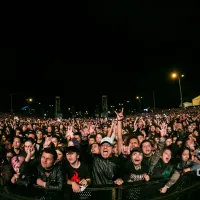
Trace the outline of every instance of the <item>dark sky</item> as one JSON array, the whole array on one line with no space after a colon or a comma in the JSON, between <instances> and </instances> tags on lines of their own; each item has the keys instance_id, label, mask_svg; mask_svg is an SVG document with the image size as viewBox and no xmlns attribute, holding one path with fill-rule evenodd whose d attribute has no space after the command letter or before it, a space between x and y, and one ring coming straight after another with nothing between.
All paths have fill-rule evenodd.
<instances>
[{"instance_id":1,"label":"dark sky","mask_svg":"<svg viewBox=\"0 0 200 200\"><path fill-rule=\"evenodd\" d=\"M105 3L96 1L83 1L72 6L73 2L64 7L61 6L38 11L37 15L28 9L22 17L18 24L15 32L5 33L5 39L2 44L0 52L1 76L1 110L8 110L10 105L8 93L14 93L13 101L15 107L24 105L26 97L34 97L35 102L43 101L47 104L53 104L54 95L60 95L63 110L72 105L85 109L92 108L101 102L101 94L107 94L109 104L132 100L133 108L137 106L136 95L143 96L143 106L153 106L153 91L155 91L156 107L164 108L177 107L180 102L180 98L178 81L171 80L169 74L173 71L177 71L186 75L182 81L183 97L190 102L193 97L200 95L199 83L199 31L197 11L189 5L181 5L182 8L168 5L138 5L125 2L110 1Z\"/></svg>"}]
</instances>

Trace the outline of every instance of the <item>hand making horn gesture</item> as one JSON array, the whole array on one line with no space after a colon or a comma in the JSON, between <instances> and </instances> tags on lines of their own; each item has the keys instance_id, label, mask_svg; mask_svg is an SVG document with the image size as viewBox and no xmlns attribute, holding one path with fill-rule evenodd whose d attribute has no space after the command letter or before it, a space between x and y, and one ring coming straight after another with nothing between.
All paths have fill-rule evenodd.
<instances>
[{"instance_id":1,"label":"hand making horn gesture","mask_svg":"<svg viewBox=\"0 0 200 200\"><path fill-rule=\"evenodd\" d=\"M115 111L116 116L117 114L117 119L118 121L122 121L124 118L123 111L124 113L124 109L123 107L120 113L119 111L119 113Z\"/></svg>"}]
</instances>

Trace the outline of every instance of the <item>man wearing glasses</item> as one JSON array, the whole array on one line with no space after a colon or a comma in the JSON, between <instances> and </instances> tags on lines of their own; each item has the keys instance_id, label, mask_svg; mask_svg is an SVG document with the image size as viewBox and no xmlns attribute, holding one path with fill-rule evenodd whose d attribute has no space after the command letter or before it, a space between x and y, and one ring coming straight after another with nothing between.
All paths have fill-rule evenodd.
<instances>
[{"instance_id":1,"label":"man wearing glasses","mask_svg":"<svg viewBox=\"0 0 200 200\"><path fill-rule=\"evenodd\" d=\"M114 144L113 143L113 139L109 137L105 137L101 140L100 149L100 154L98 155L93 155L93 160L92 180L94 185L114 184L121 185L123 182L121 178L120 167L119 163L119 159L117 157L113 156L113 148Z\"/></svg>"}]
</instances>

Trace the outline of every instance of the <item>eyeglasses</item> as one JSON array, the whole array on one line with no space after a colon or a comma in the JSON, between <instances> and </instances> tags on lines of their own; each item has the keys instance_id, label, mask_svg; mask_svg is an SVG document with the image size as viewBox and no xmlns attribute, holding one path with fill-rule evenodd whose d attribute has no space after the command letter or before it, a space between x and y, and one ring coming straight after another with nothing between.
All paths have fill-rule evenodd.
<instances>
[{"instance_id":1,"label":"eyeglasses","mask_svg":"<svg viewBox=\"0 0 200 200\"><path fill-rule=\"evenodd\" d=\"M112 147L110 144L106 143L105 143L100 146L104 147Z\"/></svg>"}]
</instances>

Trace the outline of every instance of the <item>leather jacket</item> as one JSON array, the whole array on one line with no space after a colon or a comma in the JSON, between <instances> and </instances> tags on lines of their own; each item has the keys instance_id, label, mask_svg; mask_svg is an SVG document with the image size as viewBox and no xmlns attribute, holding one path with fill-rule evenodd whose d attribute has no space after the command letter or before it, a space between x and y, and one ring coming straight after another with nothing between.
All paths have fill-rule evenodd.
<instances>
[{"instance_id":1,"label":"leather jacket","mask_svg":"<svg viewBox=\"0 0 200 200\"><path fill-rule=\"evenodd\" d=\"M93 159L93 163L92 168L93 166L92 173L92 183L95 185L109 184L113 184L113 183L117 178L121 178L121 174L119 162L119 159L113 156L111 158L105 159L103 158L99 155L95 155Z\"/></svg>"},{"instance_id":2,"label":"leather jacket","mask_svg":"<svg viewBox=\"0 0 200 200\"><path fill-rule=\"evenodd\" d=\"M62 169L61 166L57 165L54 165L50 172L49 176L47 177L45 173L45 170L41 165L37 167L37 173L36 178L38 179L39 177L42 181L46 182L46 190L49 191L56 191L60 192L63 191L64 183L64 174Z\"/></svg>"}]
</instances>

